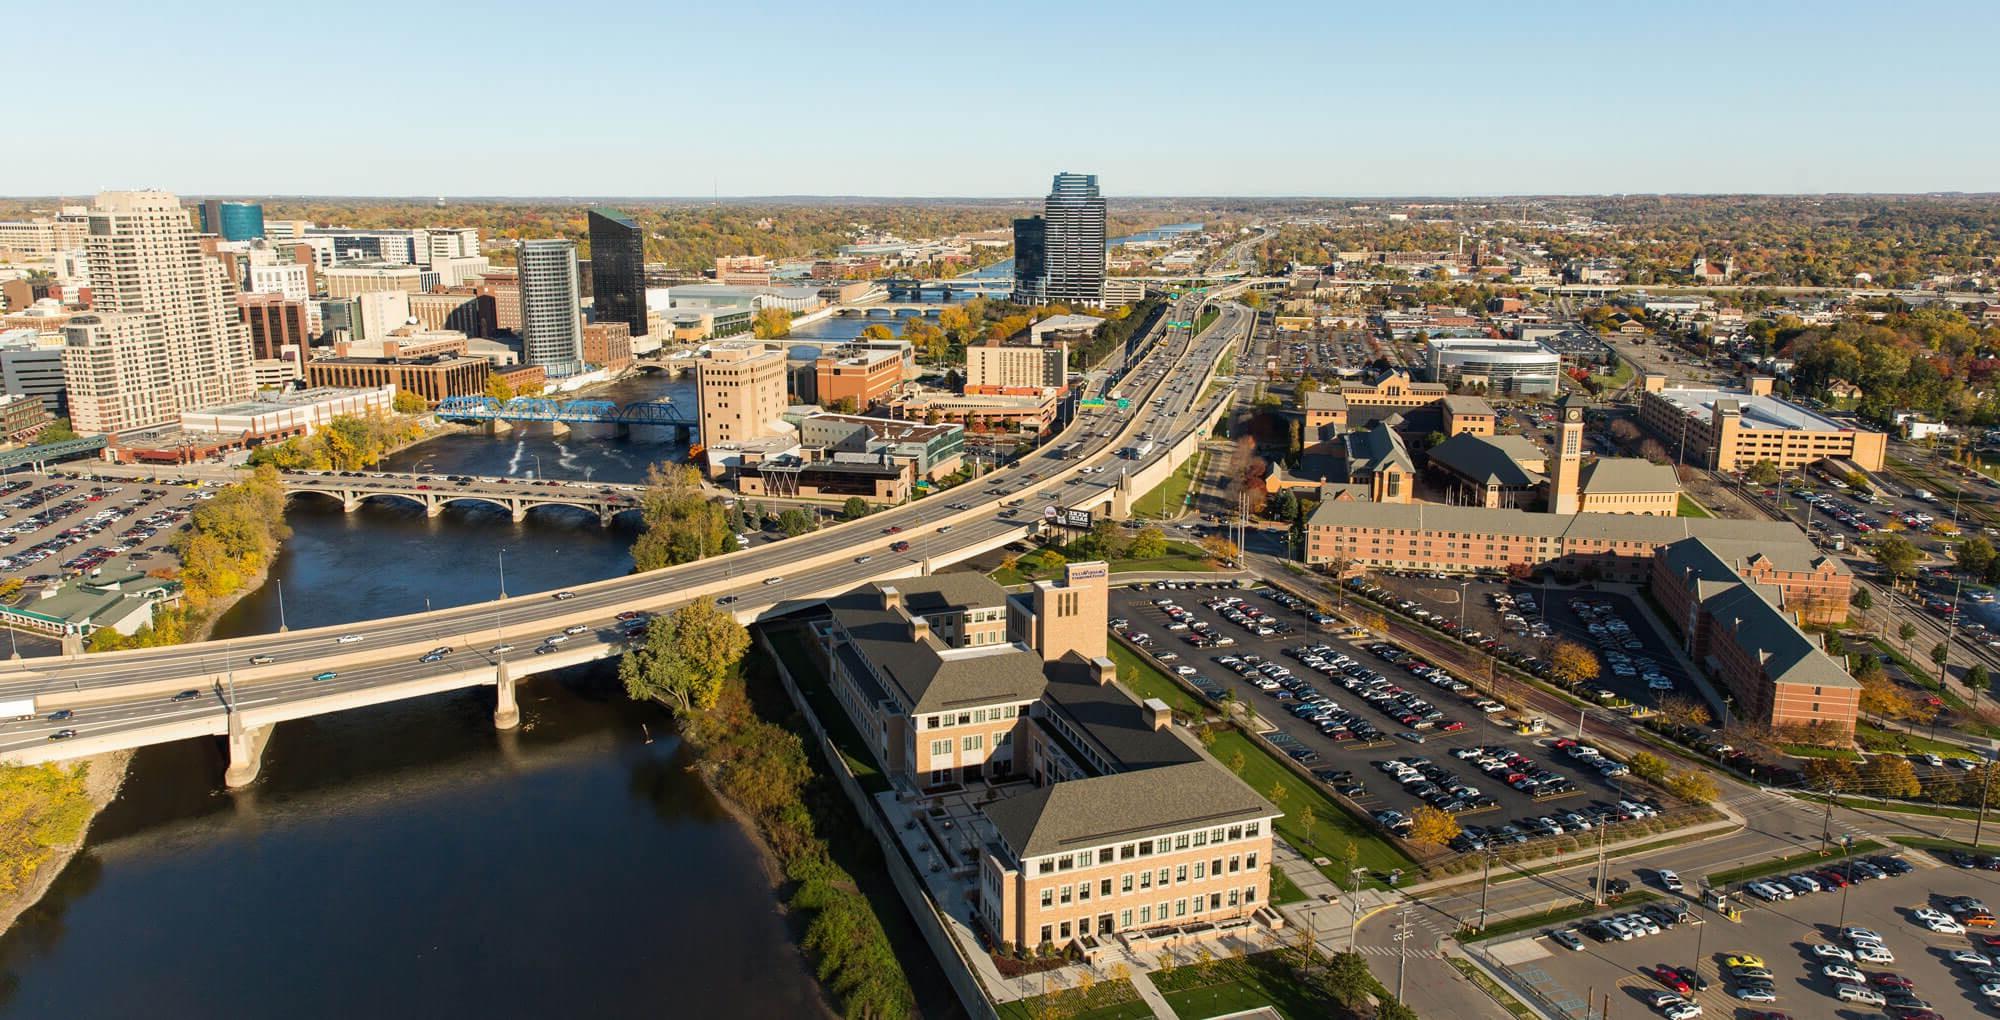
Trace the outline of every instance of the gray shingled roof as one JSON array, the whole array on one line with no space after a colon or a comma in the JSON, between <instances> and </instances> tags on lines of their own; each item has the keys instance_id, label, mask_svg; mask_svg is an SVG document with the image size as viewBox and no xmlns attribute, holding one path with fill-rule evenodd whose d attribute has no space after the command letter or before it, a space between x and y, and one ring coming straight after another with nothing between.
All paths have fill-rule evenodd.
<instances>
[{"instance_id":1,"label":"gray shingled roof","mask_svg":"<svg viewBox=\"0 0 2000 1020\"><path fill-rule=\"evenodd\" d=\"M1808 635L1796 626L1791 615L1776 605L1781 593L1775 586L1742 584L1704 600L1703 609L1724 631L1733 633L1733 642L1753 659L1760 662L1766 675L1775 683L1801 684L1852 689L1860 685Z\"/></svg>"},{"instance_id":2,"label":"gray shingled roof","mask_svg":"<svg viewBox=\"0 0 2000 1020\"><path fill-rule=\"evenodd\" d=\"M1096 745L1095 750L1120 771L1147 769L1199 760L1201 753L1168 728L1155 730L1148 724L1144 707L1116 685L1100 684L1093 678L1090 665L1074 653L1044 668L1049 681L1043 699Z\"/></svg>"},{"instance_id":3,"label":"gray shingled roof","mask_svg":"<svg viewBox=\"0 0 2000 1020\"><path fill-rule=\"evenodd\" d=\"M1350 479L1358 473L1373 473L1394 464L1405 471L1413 471L1414 467L1400 435L1394 427L1398 419L1393 417L1376 423L1364 432L1350 433L1343 437L1346 444Z\"/></svg>"},{"instance_id":4,"label":"gray shingled roof","mask_svg":"<svg viewBox=\"0 0 2000 1020\"><path fill-rule=\"evenodd\" d=\"M1527 488L1544 482L1544 477L1521 466L1515 455L1501 445L1487 438L1461 432L1429 450L1430 461L1464 477L1483 484L1496 484L1512 488ZM1537 448L1534 455L1542 456Z\"/></svg>"},{"instance_id":5,"label":"gray shingled roof","mask_svg":"<svg viewBox=\"0 0 2000 1020\"><path fill-rule=\"evenodd\" d=\"M1680 487L1675 470L1671 465L1653 463L1641 458L1601 458L1585 466L1581 480L1581 488L1584 493L1605 494L1678 492Z\"/></svg>"},{"instance_id":6,"label":"gray shingled roof","mask_svg":"<svg viewBox=\"0 0 2000 1020\"><path fill-rule=\"evenodd\" d=\"M1039 698L1046 685L1040 655L1015 644L956 649L934 636L912 642L908 620L899 612L881 607L881 586L868 584L828 601L833 617L849 635L857 652L871 663L914 715L1006 701L1027 701ZM970 594L981 601L951 605L999 606L1005 603L1005 592L985 576L965 573L898 579L893 585L918 615L945 609L944 596L954 591ZM985 602L988 588L999 597ZM929 602L934 608L919 608Z\"/></svg>"},{"instance_id":7,"label":"gray shingled roof","mask_svg":"<svg viewBox=\"0 0 2000 1020\"><path fill-rule=\"evenodd\" d=\"M982 808L1008 848L1018 860L1074 851L1123 840L1146 838L1163 831L1238 823L1282 814L1229 771L1205 757L1189 763L1061 782L1000 800Z\"/></svg>"},{"instance_id":8,"label":"gray shingled roof","mask_svg":"<svg viewBox=\"0 0 2000 1020\"><path fill-rule=\"evenodd\" d=\"M1414 531L1486 533L1599 540L1646 541L1661 545L1691 537L1758 542L1773 549L1782 543L1805 543L1804 537L1795 526L1785 522L1586 513L1562 515L1424 503L1384 504L1369 502L1325 501L1314 512L1309 522L1315 526L1356 526Z\"/></svg>"}]
</instances>

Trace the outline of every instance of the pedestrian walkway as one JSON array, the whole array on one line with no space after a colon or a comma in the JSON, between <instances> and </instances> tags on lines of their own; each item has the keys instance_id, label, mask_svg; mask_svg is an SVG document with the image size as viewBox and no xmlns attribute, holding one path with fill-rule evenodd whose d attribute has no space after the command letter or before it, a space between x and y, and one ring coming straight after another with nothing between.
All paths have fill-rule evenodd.
<instances>
[{"instance_id":1,"label":"pedestrian walkway","mask_svg":"<svg viewBox=\"0 0 2000 1020\"><path fill-rule=\"evenodd\" d=\"M1157 988L1151 981L1149 972L1134 966L1131 982L1142 999L1152 1011L1157 1020L1177 1020L1177 1015Z\"/></svg>"}]
</instances>

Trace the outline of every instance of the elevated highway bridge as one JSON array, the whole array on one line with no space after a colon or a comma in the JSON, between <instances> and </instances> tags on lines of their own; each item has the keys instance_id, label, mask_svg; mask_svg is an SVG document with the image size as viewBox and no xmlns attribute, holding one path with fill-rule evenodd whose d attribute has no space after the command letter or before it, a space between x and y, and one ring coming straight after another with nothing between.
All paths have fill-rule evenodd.
<instances>
[{"instance_id":1,"label":"elevated highway bridge","mask_svg":"<svg viewBox=\"0 0 2000 1020\"><path fill-rule=\"evenodd\" d=\"M525 675L615 656L625 650L618 613L668 611L697 597L712 596L745 622L804 608L867 581L927 574L1041 531L1046 510L1082 509L1123 516L1133 501L1170 476L1228 411L1231 392L1207 393L1221 356L1248 335L1253 316L1232 304L1197 338L1163 323L1198 318L1201 298L1189 294L1161 321L1144 356L1125 377L1130 407L1081 414L1062 438L1021 462L939 495L808 535L686 565L601 581L563 593L507 594L488 602L333 627L153 649L17 660L0 669L0 698L36 697L42 718L0 724L0 760L18 763L51 761L203 735L223 737L230 756L225 782L239 786L255 779L264 742L277 722L472 686L495 687L495 725L506 729L519 723L514 684ZM357 494L368 488L407 499L437 490L341 476L288 478L288 491ZM1155 449L1135 461L1119 456L1142 431L1156 436ZM551 496L520 491L514 499L574 502L578 492ZM69 709L74 717L52 722L46 712ZM450 649L443 659L423 662L426 651ZM888 549L898 539L911 543L907 553ZM171 700L190 689L192 700Z\"/></svg>"}]
</instances>

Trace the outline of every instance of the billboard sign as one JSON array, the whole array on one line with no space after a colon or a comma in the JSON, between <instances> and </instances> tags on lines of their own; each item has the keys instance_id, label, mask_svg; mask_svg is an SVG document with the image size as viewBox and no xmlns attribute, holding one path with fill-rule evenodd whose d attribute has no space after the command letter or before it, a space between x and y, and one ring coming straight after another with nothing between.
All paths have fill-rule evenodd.
<instances>
[{"instance_id":1,"label":"billboard sign","mask_svg":"<svg viewBox=\"0 0 2000 1020\"><path fill-rule=\"evenodd\" d=\"M1062 523L1067 527L1088 530L1094 525L1094 515L1092 511L1087 509L1066 509L1064 514Z\"/></svg>"}]
</instances>

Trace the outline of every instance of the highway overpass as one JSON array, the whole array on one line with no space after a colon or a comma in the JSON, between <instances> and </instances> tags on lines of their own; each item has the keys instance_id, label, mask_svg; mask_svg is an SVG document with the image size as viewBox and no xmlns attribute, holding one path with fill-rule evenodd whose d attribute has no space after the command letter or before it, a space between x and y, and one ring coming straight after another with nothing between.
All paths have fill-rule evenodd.
<instances>
[{"instance_id":1,"label":"highway overpass","mask_svg":"<svg viewBox=\"0 0 2000 1020\"><path fill-rule=\"evenodd\" d=\"M519 722L513 686L524 675L614 656L624 650L614 619L622 611L662 612L701 596L718 597L745 622L807 606L866 581L920 575L1000 547L1040 531L1045 507L1125 514L1131 502L1168 477L1227 412L1232 392L1207 393L1222 354L1248 335L1253 316L1231 304L1199 338L1163 323L1196 319L1200 302L1190 294L1162 322L1158 338L1122 383L1131 406L1081 414L1063 437L1032 457L936 496L804 536L686 565L583 585L561 598L547 592L348 625L154 649L19 660L0 670L0 699L35 696L44 718L0 724L0 760L22 763L58 760L201 735L226 737L231 786L254 780L262 746L276 722L477 685L496 687L495 724L506 729ZM1155 449L1136 461L1119 456L1142 431L1156 436ZM545 654L530 651L572 626L584 628ZM442 662L419 662L426 650L451 648ZM53 709L71 709L74 718L52 722L44 716ZM905 554L887 548L898 539L911 543ZM49 739L62 728L77 731L69 739ZM189 701L170 700L183 690L196 692ZM1058 459L1057 450L1072 446L1073 456Z\"/></svg>"}]
</instances>

